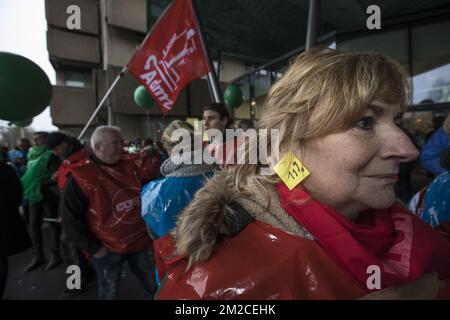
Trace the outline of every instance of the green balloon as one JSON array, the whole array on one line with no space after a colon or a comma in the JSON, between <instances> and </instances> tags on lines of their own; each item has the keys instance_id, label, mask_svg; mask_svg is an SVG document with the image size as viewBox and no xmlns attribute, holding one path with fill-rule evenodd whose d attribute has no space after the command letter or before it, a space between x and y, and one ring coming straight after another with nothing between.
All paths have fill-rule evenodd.
<instances>
[{"instance_id":1,"label":"green balloon","mask_svg":"<svg viewBox=\"0 0 450 320\"><path fill-rule=\"evenodd\" d=\"M224 98L225 104L229 107L233 108L237 108L241 105L243 101L243 96L242 91L237 85L231 84L233 85L228 86L225 91L224 94Z\"/></svg>"},{"instance_id":2,"label":"green balloon","mask_svg":"<svg viewBox=\"0 0 450 320\"><path fill-rule=\"evenodd\" d=\"M18 127L23 127L21 128L31 125L31 124L33 120L34 119L27 119L25 120L13 122L14 125Z\"/></svg>"},{"instance_id":3,"label":"green balloon","mask_svg":"<svg viewBox=\"0 0 450 320\"><path fill-rule=\"evenodd\" d=\"M0 119L15 122L32 118L42 112L50 103L52 95L52 87L48 78L44 71L36 64L30 60L22 56L6 52L0 52Z\"/></svg>"},{"instance_id":4,"label":"green balloon","mask_svg":"<svg viewBox=\"0 0 450 320\"><path fill-rule=\"evenodd\" d=\"M145 109L149 109L153 107L154 105L154 101L151 96L150 94L142 84L141 86L137 87L134 93L134 99L136 103L140 108Z\"/></svg>"}]
</instances>

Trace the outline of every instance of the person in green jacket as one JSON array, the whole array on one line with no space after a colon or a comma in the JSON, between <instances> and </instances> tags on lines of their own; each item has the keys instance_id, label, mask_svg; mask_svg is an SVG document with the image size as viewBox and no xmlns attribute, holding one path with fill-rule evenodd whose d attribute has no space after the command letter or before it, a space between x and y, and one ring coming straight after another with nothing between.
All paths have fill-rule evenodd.
<instances>
[{"instance_id":1,"label":"person in green jacket","mask_svg":"<svg viewBox=\"0 0 450 320\"><path fill-rule=\"evenodd\" d=\"M28 157L27 169L25 173L21 178L24 191L24 198L27 200L29 208L29 225L30 235L33 245L34 254L31 263L25 268L25 272L33 271L45 263L44 253L42 239L42 225L44 212L51 218L57 218L57 211L59 198L59 194L56 187L56 183L54 175L60 165L60 161L58 157L54 155L52 151L48 149L45 140L48 134L47 132L36 132L33 138L35 145L29 150ZM59 251L60 226L58 222L51 222L51 255L46 268L48 270L60 264L61 261Z\"/></svg>"}]
</instances>

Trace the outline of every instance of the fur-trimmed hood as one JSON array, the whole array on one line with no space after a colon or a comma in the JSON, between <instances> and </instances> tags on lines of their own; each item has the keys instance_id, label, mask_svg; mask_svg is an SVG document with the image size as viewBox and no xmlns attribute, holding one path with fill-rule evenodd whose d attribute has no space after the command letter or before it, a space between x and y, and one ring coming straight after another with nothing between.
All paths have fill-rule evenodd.
<instances>
[{"instance_id":1,"label":"fur-trimmed hood","mask_svg":"<svg viewBox=\"0 0 450 320\"><path fill-rule=\"evenodd\" d=\"M253 218L287 232L312 239L311 235L291 217L285 212L281 205L277 194L274 188L269 188L269 195L260 194L257 189L251 191L252 197L247 197L237 191L232 177L226 171L218 173L206 183L204 187L197 192L195 197L184 211L179 216L176 227L173 232L176 242L177 254L189 257L189 267L197 262L208 259L212 254L214 247L220 236L225 235L230 235L229 221L238 219L232 203L236 203L247 211Z\"/></svg>"}]
</instances>

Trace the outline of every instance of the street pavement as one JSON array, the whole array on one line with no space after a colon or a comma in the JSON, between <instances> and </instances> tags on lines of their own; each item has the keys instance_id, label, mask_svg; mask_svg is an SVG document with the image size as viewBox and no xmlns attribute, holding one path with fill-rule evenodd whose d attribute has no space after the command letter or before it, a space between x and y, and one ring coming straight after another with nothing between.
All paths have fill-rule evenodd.
<instances>
[{"instance_id":1,"label":"street pavement","mask_svg":"<svg viewBox=\"0 0 450 320\"><path fill-rule=\"evenodd\" d=\"M28 273L23 272L25 268L32 259L31 249L8 258L9 272L4 298L8 300L97 300L97 291L96 278L86 285L86 290L78 294L65 294L67 278L71 275L66 273L67 266L63 263L59 266L49 271L45 271L43 266L32 272ZM144 291L130 271L128 264L124 264L121 282L120 281L119 299L124 300L144 300ZM49 234L49 228L44 225L43 231L44 245L48 242ZM46 253L48 258L48 248L46 248Z\"/></svg>"}]
</instances>

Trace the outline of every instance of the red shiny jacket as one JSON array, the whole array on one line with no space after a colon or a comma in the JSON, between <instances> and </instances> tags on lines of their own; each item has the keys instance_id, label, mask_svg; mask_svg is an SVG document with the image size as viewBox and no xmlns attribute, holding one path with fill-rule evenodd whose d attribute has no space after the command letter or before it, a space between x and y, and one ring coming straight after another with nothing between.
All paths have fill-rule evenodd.
<instances>
[{"instance_id":1,"label":"red shiny jacket","mask_svg":"<svg viewBox=\"0 0 450 320\"><path fill-rule=\"evenodd\" d=\"M71 169L72 175L89 201L89 208L86 216L88 225L95 235L109 251L120 253L135 252L148 249L151 242L146 230L145 224L141 217L140 187L143 183L156 177L159 161L147 156L143 157L126 155L118 164L111 166L97 164L91 159L86 159Z\"/></svg>"},{"instance_id":2,"label":"red shiny jacket","mask_svg":"<svg viewBox=\"0 0 450 320\"><path fill-rule=\"evenodd\" d=\"M162 279L158 299L248 299L252 300L261 299L353 299L361 297L370 292L358 283L330 258L320 246L315 241L290 234L259 221L254 221L246 226L243 230L231 237L222 237L217 244L213 254L213 258L196 264L184 273L188 261L182 257L174 256L174 243L170 235L163 237L154 243L159 276Z\"/></svg>"},{"instance_id":3,"label":"red shiny jacket","mask_svg":"<svg viewBox=\"0 0 450 320\"><path fill-rule=\"evenodd\" d=\"M89 152L87 148L82 148L68 157L68 158L63 161L58 170L58 187L61 191L63 189L66 182L69 174L72 168L79 162L88 158L89 156Z\"/></svg>"}]
</instances>

